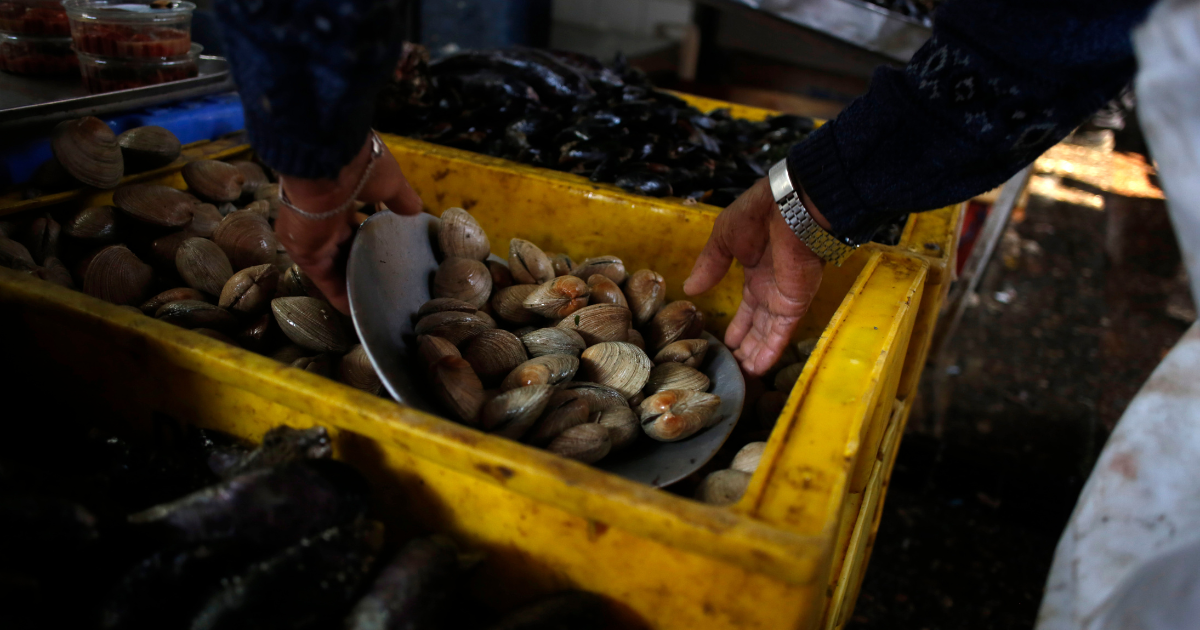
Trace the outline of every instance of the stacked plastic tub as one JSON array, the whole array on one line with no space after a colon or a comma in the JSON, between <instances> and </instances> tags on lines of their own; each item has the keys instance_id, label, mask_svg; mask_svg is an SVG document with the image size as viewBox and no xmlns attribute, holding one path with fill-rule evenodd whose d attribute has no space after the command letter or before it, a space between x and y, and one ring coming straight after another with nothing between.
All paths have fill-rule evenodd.
<instances>
[{"instance_id":1,"label":"stacked plastic tub","mask_svg":"<svg viewBox=\"0 0 1200 630\"><path fill-rule=\"evenodd\" d=\"M191 42L191 22L195 4L183 1L173 2L131 3L120 0L66 0L65 5L70 22L70 33L84 83L91 92L95 93L134 88L194 77L198 75L198 62L201 46Z\"/></svg>"},{"instance_id":2,"label":"stacked plastic tub","mask_svg":"<svg viewBox=\"0 0 1200 630\"><path fill-rule=\"evenodd\" d=\"M48 76L72 73L78 69L78 65L72 44L66 11L60 0L6 0L0 3L0 70L13 74L32 76Z\"/></svg>"}]
</instances>

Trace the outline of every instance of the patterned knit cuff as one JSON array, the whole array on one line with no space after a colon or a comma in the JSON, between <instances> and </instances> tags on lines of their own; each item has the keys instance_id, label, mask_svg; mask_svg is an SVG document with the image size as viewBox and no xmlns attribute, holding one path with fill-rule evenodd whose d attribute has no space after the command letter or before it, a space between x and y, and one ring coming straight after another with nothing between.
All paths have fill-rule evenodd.
<instances>
[{"instance_id":1,"label":"patterned knit cuff","mask_svg":"<svg viewBox=\"0 0 1200 630\"><path fill-rule=\"evenodd\" d=\"M802 187L822 215L830 222L833 234L842 238L850 238L855 244L869 241L884 221L873 217L852 188L840 160L836 143L836 121L830 121L816 130L790 150L788 158L789 173L794 182Z\"/></svg>"},{"instance_id":2,"label":"patterned knit cuff","mask_svg":"<svg viewBox=\"0 0 1200 630\"><path fill-rule=\"evenodd\" d=\"M363 147L370 129L369 118L359 121L345 121L336 136L323 138L280 129L264 120L252 115L250 108L246 108L246 124L250 143L262 161L273 169L288 176L309 179L332 179L337 177L343 167L350 163Z\"/></svg>"}]
</instances>

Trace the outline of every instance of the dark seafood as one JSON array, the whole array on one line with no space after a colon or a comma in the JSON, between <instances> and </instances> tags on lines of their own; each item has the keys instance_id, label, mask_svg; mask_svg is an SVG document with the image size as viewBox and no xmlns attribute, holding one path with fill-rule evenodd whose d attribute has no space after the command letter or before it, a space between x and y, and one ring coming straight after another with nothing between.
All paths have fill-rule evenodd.
<instances>
[{"instance_id":1,"label":"dark seafood","mask_svg":"<svg viewBox=\"0 0 1200 630\"><path fill-rule=\"evenodd\" d=\"M208 466L219 478L228 479L256 470L274 467L283 464L306 459L328 459L332 453L332 446L328 432L324 427L318 426L307 429L296 429L281 425L270 430L264 435L261 444L251 452L237 447L227 448L215 448L208 458Z\"/></svg>"},{"instance_id":2,"label":"dark seafood","mask_svg":"<svg viewBox=\"0 0 1200 630\"><path fill-rule=\"evenodd\" d=\"M410 540L380 573L368 591L357 603L345 621L345 630L403 630L441 627L458 589L462 573L458 549L452 541L445 537L434 536Z\"/></svg>"},{"instance_id":3,"label":"dark seafood","mask_svg":"<svg viewBox=\"0 0 1200 630\"><path fill-rule=\"evenodd\" d=\"M500 622L490 627L489 630L549 630L561 628L569 628L573 630L596 630L606 625L606 605L603 599L596 595L581 591L564 591L521 608L509 614Z\"/></svg>"}]
</instances>

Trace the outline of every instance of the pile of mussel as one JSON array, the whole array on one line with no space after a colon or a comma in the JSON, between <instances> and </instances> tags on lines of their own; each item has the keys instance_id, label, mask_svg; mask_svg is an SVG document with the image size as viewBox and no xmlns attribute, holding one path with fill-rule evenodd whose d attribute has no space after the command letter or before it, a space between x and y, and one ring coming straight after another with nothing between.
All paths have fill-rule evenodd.
<instances>
[{"instance_id":1,"label":"pile of mussel","mask_svg":"<svg viewBox=\"0 0 1200 630\"><path fill-rule=\"evenodd\" d=\"M153 184L125 184L114 189L112 205L91 207L69 213L49 212L24 220L0 221L0 266L13 268L231 344L264 354L290 365L333 378L372 393L379 393L381 384L346 319L331 306L280 245L272 227L278 208L278 188L259 164L246 160L227 162L205 159L188 162L180 171L189 191ZM131 129L118 137L98 118L87 118L60 123L54 131L55 161L74 174L98 173L111 164L146 164L147 156L160 155L159 164L171 162L179 155L179 141L165 129L150 127Z\"/></svg>"},{"instance_id":2,"label":"pile of mussel","mask_svg":"<svg viewBox=\"0 0 1200 630\"><path fill-rule=\"evenodd\" d=\"M741 194L815 127L811 118L783 114L757 123L735 118L724 108L706 114L676 96L654 89L643 74L620 58L610 67L579 53L521 48L464 52L429 63L425 49L407 44L390 83L380 92L375 123L379 129L440 144L587 176L594 182L613 183L628 191L656 197L673 196L724 207Z\"/></svg>"},{"instance_id":3,"label":"pile of mussel","mask_svg":"<svg viewBox=\"0 0 1200 630\"><path fill-rule=\"evenodd\" d=\"M384 526L371 516L369 483L353 466L330 459L330 437L324 428L294 429L282 425L269 431L256 449L221 434L170 424L174 438L149 447L96 429L77 431L67 419L26 443L0 445L0 514L6 530L0 544L0 573L5 581L0 625L7 628L190 629L258 628L271 629L343 628L350 630L465 628L524 629L597 628L604 623L606 604L600 596L565 590L498 619L466 594L466 584L483 554L465 554L445 535L422 536L384 546Z\"/></svg>"},{"instance_id":4,"label":"pile of mussel","mask_svg":"<svg viewBox=\"0 0 1200 630\"><path fill-rule=\"evenodd\" d=\"M591 464L629 445L642 434L659 441L683 440L719 421L720 396L709 393L710 380L701 370L709 344L702 338L703 314L687 300L666 302L665 279L649 268L630 273L616 256L597 256L575 263L565 254L548 254L528 240L510 239L508 263L489 259L490 239L474 217L459 207L444 211L436 235L442 260L433 278L432 298L414 315L418 346L435 390L453 417L486 431L539 446L566 457Z\"/></svg>"}]
</instances>

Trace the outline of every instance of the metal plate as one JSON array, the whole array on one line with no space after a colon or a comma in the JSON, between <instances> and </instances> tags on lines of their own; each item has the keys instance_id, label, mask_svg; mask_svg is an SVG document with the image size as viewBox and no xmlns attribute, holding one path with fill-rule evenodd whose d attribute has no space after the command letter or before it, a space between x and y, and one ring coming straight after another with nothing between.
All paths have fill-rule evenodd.
<instances>
[{"instance_id":1,"label":"metal plate","mask_svg":"<svg viewBox=\"0 0 1200 630\"><path fill-rule=\"evenodd\" d=\"M18 76L0 73L0 128L52 122L85 116L101 116L115 112L143 108L166 102L201 96L235 89L226 58L202 55L198 59L198 76L186 79L149 86L96 94L89 93L78 76L51 78Z\"/></svg>"},{"instance_id":2,"label":"metal plate","mask_svg":"<svg viewBox=\"0 0 1200 630\"><path fill-rule=\"evenodd\" d=\"M439 219L426 213L405 217L384 210L375 214L362 224L351 249L348 266L348 292L352 318L365 350L389 393L399 402L436 415L443 415L438 404L425 387L420 358L416 355L412 316L430 297L431 280L438 266L431 244ZM740 417L745 395L745 382L730 351L714 337L704 333L710 344L709 357L703 370L712 382L712 392L722 397L718 423L687 440L671 443L660 443L643 436L625 452L599 462L597 467L629 479L660 487L682 479L704 465L720 448Z\"/></svg>"}]
</instances>

